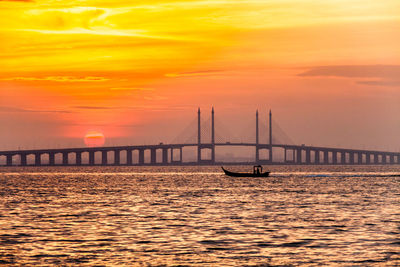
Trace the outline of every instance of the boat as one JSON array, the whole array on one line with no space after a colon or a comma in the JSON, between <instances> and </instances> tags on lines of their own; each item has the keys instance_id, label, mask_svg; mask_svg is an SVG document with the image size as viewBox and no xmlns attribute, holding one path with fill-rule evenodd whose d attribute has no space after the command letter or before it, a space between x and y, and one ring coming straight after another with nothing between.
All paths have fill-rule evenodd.
<instances>
[{"instance_id":1,"label":"boat","mask_svg":"<svg viewBox=\"0 0 400 267\"><path fill-rule=\"evenodd\" d=\"M221 166L222 169L226 175L234 177L268 177L270 173L271 172L262 172L262 166L258 165L254 166L253 167L253 173L244 173L232 172L225 169Z\"/></svg>"}]
</instances>

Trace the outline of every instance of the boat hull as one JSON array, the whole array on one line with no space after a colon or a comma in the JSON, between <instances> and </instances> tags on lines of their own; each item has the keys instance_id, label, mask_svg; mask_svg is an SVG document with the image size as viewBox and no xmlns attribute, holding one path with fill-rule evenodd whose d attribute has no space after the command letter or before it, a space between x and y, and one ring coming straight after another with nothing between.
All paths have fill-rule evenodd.
<instances>
[{"instance_id":1,"label":"boat hull","mask_svg":"<svg viewBox=\"0 0 400 267\"><path fill-rule=\"evenodd\" d=\"M240 173L232 172L227 170L222 167L221 167L225 174L232 177L268 177L270 172L265 172L257 174L258 173Z\"/></svg>"}]
</instances>

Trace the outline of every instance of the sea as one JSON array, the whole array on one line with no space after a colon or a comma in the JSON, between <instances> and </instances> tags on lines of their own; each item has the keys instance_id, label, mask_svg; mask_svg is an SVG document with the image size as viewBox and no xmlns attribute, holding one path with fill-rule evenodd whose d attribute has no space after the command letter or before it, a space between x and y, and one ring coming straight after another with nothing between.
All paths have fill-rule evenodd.
<instances>
[{"instance_id":1,"label":"sea","mask_svg":"<svg viewBox=\"0 0 400 267\"><path fill-rule=\"evenodd\" d=\"M111 167L0 167L0 264L8 266L356 266L400 266L400 166L265 166L272 174L267 178L236 178L225 176L219 167ZM251 171L251 166L230 166L226 169L236 171Z\"/></svg>"}]
</instances>

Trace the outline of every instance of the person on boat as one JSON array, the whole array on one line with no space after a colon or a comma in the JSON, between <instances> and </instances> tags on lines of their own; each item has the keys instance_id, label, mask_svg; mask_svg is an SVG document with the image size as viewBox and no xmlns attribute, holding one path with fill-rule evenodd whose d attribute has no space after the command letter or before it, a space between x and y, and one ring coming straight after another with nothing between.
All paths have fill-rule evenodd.
<instances>
[{"instance_id":1,"label":"person on boat","mask_svg":"<svg viewBox=\"0 0 400 267\"><path fill-rule=\"evenodd\" d=\"M253 169L253 173L259 175L261 174L262 166L260 165L256 165L258 166L254 166Z\"/></svg>"}]
</instances>

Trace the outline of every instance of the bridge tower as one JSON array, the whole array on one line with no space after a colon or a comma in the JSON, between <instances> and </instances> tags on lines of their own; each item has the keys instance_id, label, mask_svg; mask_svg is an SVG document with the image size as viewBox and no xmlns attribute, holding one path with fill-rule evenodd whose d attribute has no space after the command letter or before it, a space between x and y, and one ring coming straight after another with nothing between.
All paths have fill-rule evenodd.
<instances>
[{"instance_id":1,"label":"bridge tower","mask_svg":"<svg viewBox=\"0 0 400 267\"><path fill-rule=\"evenodd\" d=\"M211 142L206 144L201 142L201 118L200 107L198 110L198 133L197 152L197 161L199 164L204 163L202 164L209 163L215 163L215 132L214 113L214 109L212 106L211 119ZM201 153L202 149L210 149L211 151L211 159L203 160L201 156Z\"/></svg>"},{"instance_id":2,"label":"bridge tower","mask_svg":"<svg viewBox=\"0 0 400 267\"><path fill-rule=\"evenodd\" d=\"M255 160L257 164L259 161L259 131L258 114L258 110L256 110L256 154L255 156L256 160Z\"/></svg>"},{"instance_id":3,"label":"bridge tower","mask_svg":"<svg viewBox=\"0 0 400 267\"><path fill-rule=\"evenodd\" d=\"M212 163L215 163L215 139L214 116L214 107L212 107L212 112L211 129L211 149L212 153L211 158Z\"/></svg>"},{"instance_id":4,"label":"bridge tower","mask_svg":"<svg viewBox=\"0 0 400 267\"><path fill-rule=\"evenodd\" d=\"M198 144L197 149L198 147L197 154L197 161L200 162L201 160L201 117L200 106L198 109Z\"/></svg>"},{"instance_id":5,"label":"bridge tower","mask_svg":"<svg viewBox=\"0 0 400 267\"><path fill-rule=\"evenodd\" d=\"M272 145L272 113L270 109L269 114L269 160L271 164L273 160Z\"/></svg>"}]
</instances>

